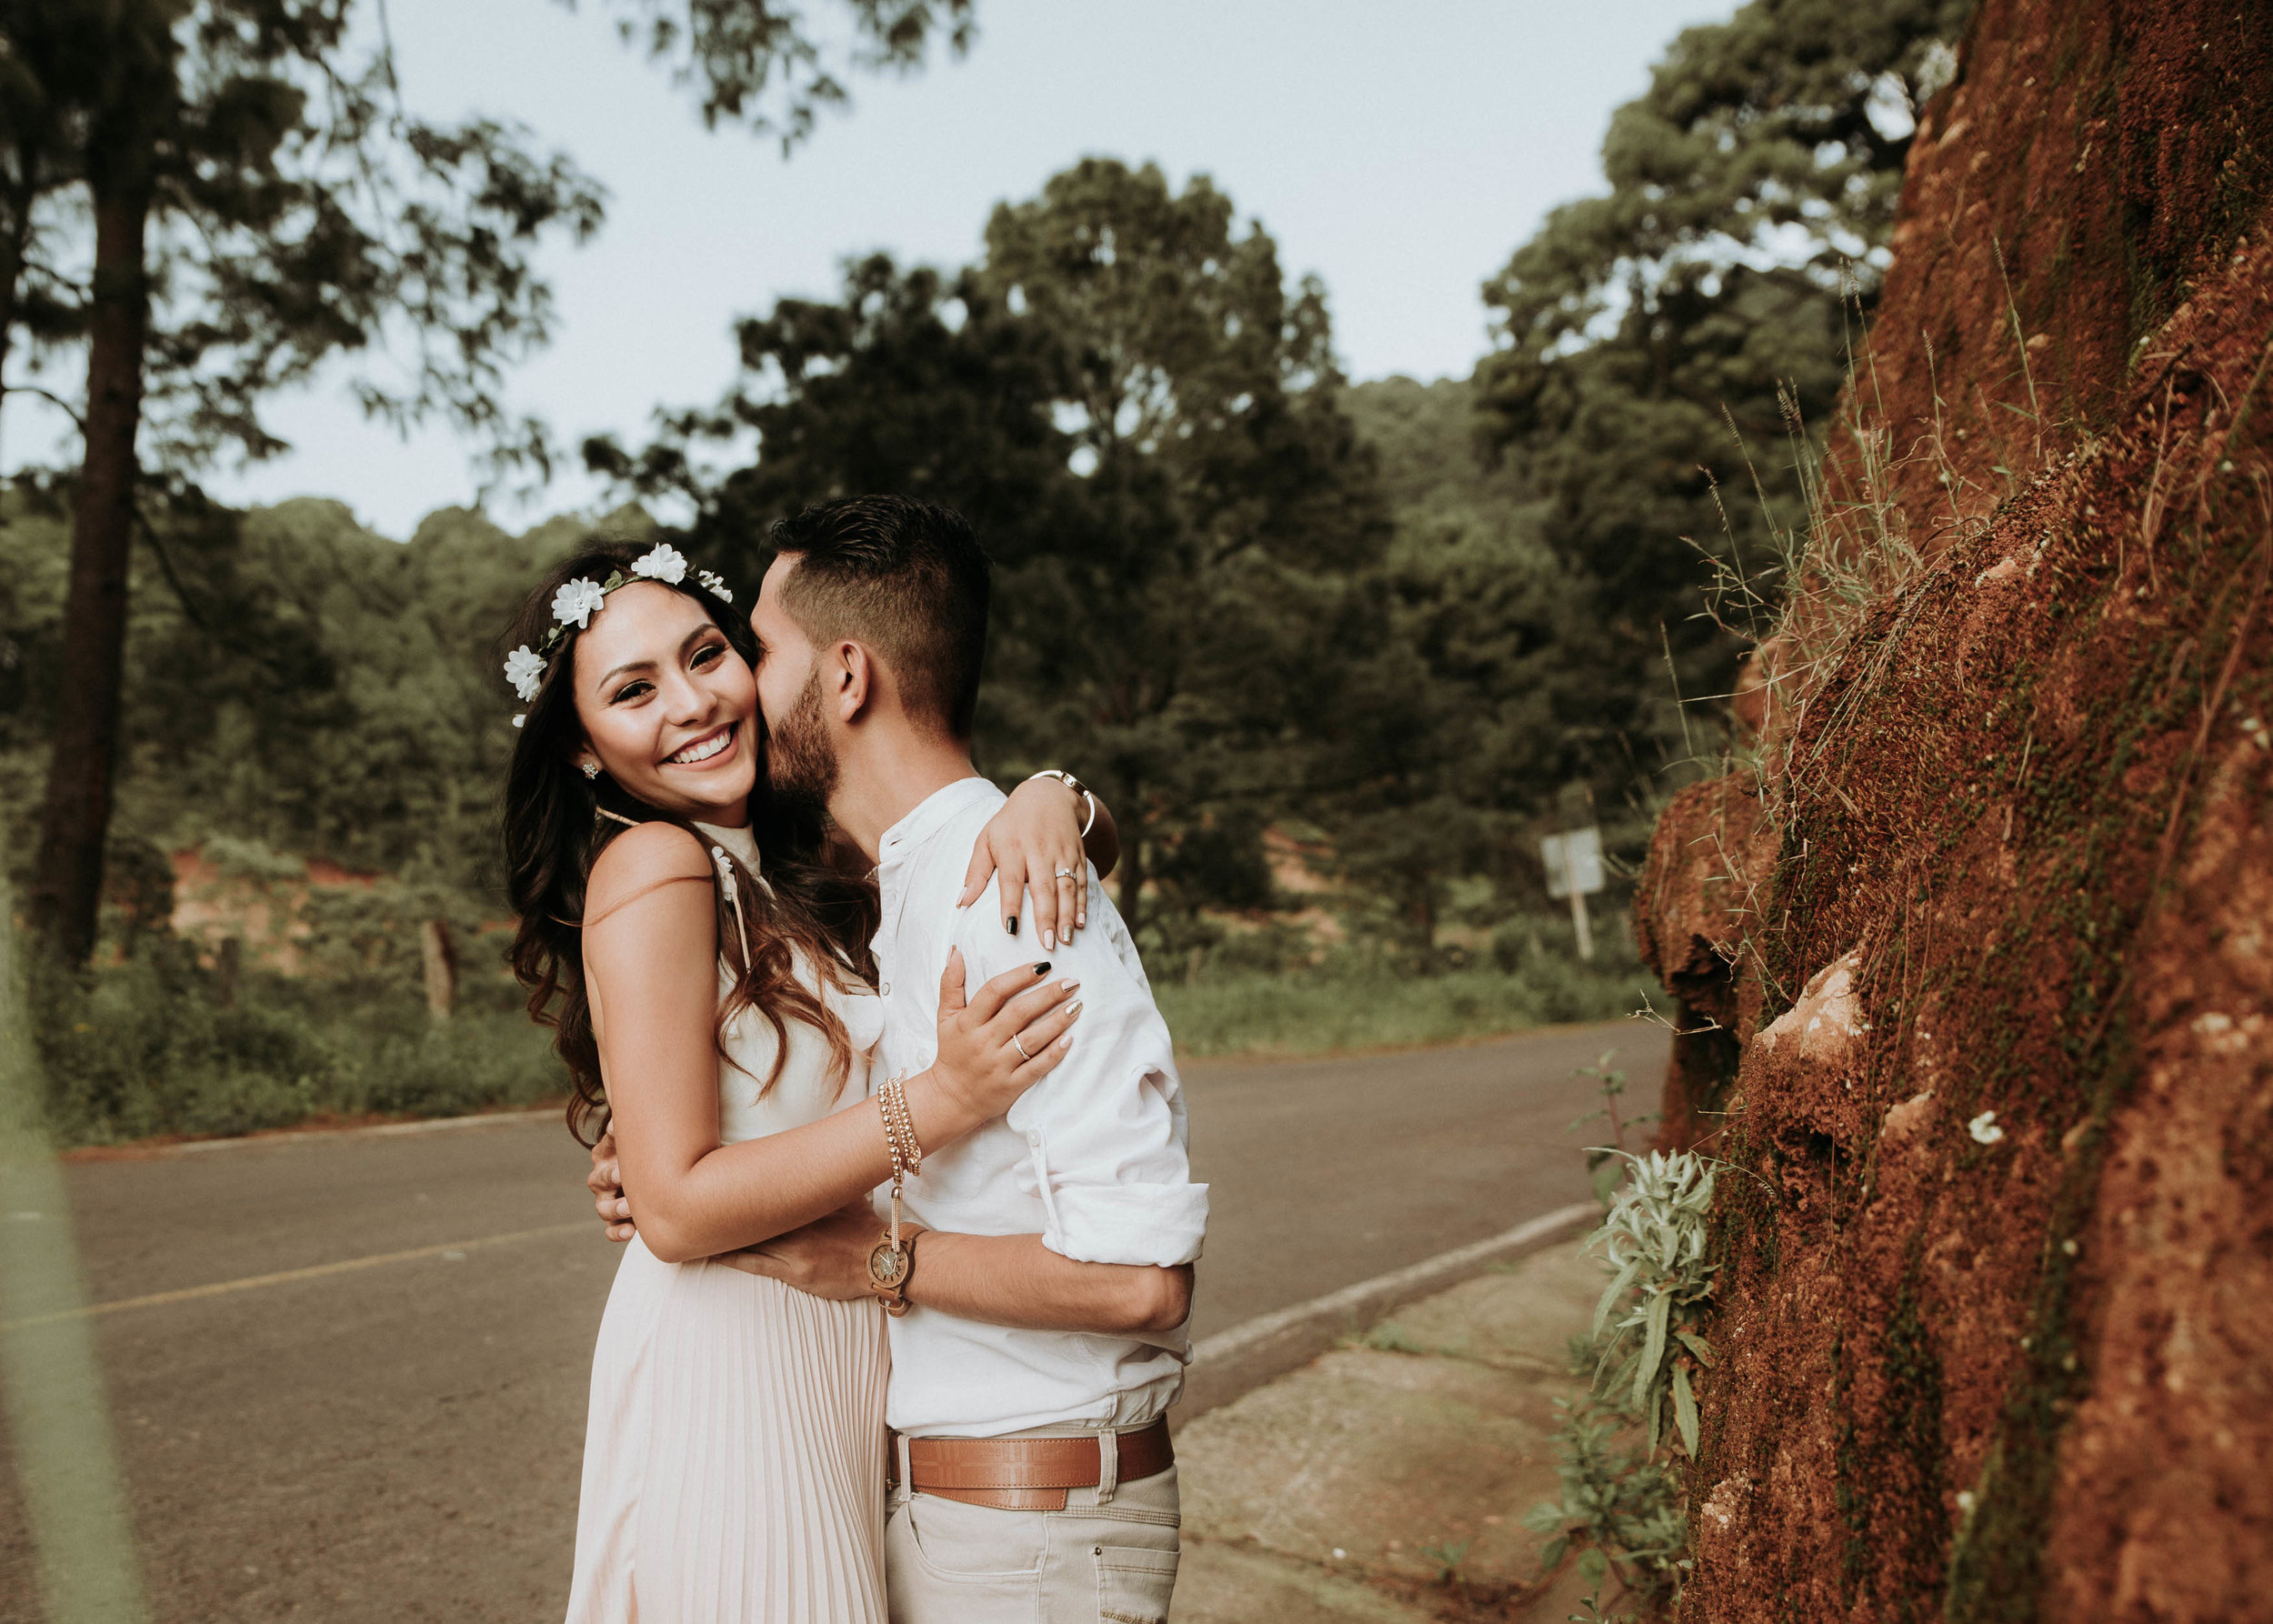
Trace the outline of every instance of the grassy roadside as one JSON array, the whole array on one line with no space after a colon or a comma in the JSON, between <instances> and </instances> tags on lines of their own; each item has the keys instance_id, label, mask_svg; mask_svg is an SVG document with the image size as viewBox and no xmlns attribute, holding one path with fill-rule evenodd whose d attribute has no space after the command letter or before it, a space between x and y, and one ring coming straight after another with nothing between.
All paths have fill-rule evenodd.
<instances>
[{"instance_id":1,"label":"grassy roadside","mask_svg":"<svg viewBox=\"0 0 2273 1624\"><path fill-rule=\"evenodd\" d=\"M1518 1031L1543 1025L1617 1018L1640 1007L1645 976L1631 962L1587 964L1535 958L1512 973L1483 968L1423 977L1382 972L1327 975L1233 973L1180 985L1155 984L1155 995L1182 1052L1196 1057L1247 1055L1296 1056L1434 1045Z\"/></svg>"},{"instance_id":2,"label":"grassy roadside","mask_svg":"<svg viewBox=\"0 0 2273 1624\"><path fill-rule=\"evenodd\" d=\"M445 1117L556 1100L566 1092L547 1034L531 1026L512 987L483 981L465 987L456 1017L439 1027L429 1024L422 1004L399 989L249 977L228 1005L217 1004L209 977L181 955L131 961L79 984L48 984L38 1001L48 1123L60 1145L84 1148L167 1138L227 1137L308 1124ZM1355 964L1312 971L1212 970L1190 982L1157 981L1154 990L1181 1052L1191 1057L1310 1055L1459 1042L1549 1024L1614 1018L1638 1007L1643 976L1629 960L1587 965L1533 953L1513 969L1470 969L1422 977Z\"/></svg>"}]
</instances>

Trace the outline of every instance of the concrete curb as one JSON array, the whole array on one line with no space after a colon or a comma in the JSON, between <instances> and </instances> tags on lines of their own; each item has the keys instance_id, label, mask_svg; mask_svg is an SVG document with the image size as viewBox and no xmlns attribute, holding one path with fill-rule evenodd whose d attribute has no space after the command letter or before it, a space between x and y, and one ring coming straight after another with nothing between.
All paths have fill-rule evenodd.
<instances>
[{"instance_id":1,"label":"concrete curb","mask_svg":"<svg viewBox=\"0 0 2273 1624\"><path fill-rule=\"evenodd\" d=\"M1557 1208L1497 1235L1294 1306L1242 1323L1195 1344L1191 1372L1174 1414L1187 1421L1308 1361L1347 1332L1369 1326L1391 1309L1479 1274L1488 1264L1520 1256L1579 1234L1597 1222L1601 1208L1590 1201Z\"/></svg>"}]
</instances>

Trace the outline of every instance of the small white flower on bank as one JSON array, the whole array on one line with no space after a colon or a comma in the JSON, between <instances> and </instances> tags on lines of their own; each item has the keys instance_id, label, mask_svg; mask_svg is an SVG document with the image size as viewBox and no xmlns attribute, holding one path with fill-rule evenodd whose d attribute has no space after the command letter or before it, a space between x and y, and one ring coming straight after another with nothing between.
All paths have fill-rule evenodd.
<instances>
[{"instance_id":1,"label":"small white flower on bank","mask_svg":"<svg viewBox=\"0 0 2273 1624\"><path fill-rule=\"evenodd\" d=\"M659 544L632 566L632 575L675 585L681 583L686 573L687 560L669 544Z\"/></svg>"},{"instance_id":2,"label":"small white flower on bank","mask_svg":"<svg viewBox=\"0 0 2273 1624\"><path fill-rule=\"evenodd\" d=\"M604 603L605 594L598 585L588 578L579 578L566 583L557 589L550 610L556 621L564 626L573 626L581 630L586 627L591 616Z\"/></svg>"},{"instance_id":3,"label":"small white flower on bank","mask_svg":"<svg viewBox=\"0 0 2273 1624\"><path fill-rule=\"evenodd\" d=\"M706 590L725 602L731 604L734 600L733 596L726 586L723 577L708 570L697 571L697 577L700 583Z\"/></svg>"},{"instance_id":4,"label":"small white flower on bank","mask_svg":"<svg viewBox=\"0 0 2273 1624\"><path fill-rule=\"evenodd\" d=\"M1996 1122L1996 1111L1988 1109L1968 1122L1968 1131L1975 1141L1983 1145L1992 1145L2005 1138L2005 1129Z\"/></svg>"},{"instance_id":5,"label":"small white flower on bank","mask_svg":"<svg viewBox=\"0 0 2273 1624\"><path fill-rule=\"evenodd\" d=\"M507 679L524 703L531 702L536 695L545 667L545 661L524 644L513 651L506 659L504 669Z\"/></svg>"}]
</instances>

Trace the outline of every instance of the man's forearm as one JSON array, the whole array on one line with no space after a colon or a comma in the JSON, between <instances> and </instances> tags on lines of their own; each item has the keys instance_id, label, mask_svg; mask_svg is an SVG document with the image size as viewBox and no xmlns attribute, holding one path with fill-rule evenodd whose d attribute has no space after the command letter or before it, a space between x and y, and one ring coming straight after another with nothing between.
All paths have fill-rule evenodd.
<instances>
[{"instance_id":1,"label":"man's forearm","mask_svg":"<svg viewBox=\"0 0 2273 1624\"><path fill-rule=\"evenodd\" d=\"M1046 1248L1038 1235L987 1237L931 1231L920 1239L908 1294L913 1302L967 1319L1021 1328L1121 1335L1169 1331L1188 1318L1193 1268L1075 1262Z\"/></svg>"}]
</instances>

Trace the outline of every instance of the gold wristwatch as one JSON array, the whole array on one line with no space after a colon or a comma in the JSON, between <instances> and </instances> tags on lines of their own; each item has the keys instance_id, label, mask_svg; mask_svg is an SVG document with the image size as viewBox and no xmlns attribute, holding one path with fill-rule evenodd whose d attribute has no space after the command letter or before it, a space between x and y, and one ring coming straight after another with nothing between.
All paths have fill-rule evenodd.
<instances>
[{"instance_id":1,"label":"gold wristwatch","mask_svg":"<svg viewBox=\"0 0 2273 1624\"><path fill-rule=\"evenodd\" d=\"M911 1306L905 1294L915 1266L916 1239L926 1230L911 1226L902 1226L896 1246L893 1236L888 1230L869 1253L867 1263L869 1290L878 1298L891 1317L904 1316Z\"/></svg>"}]
</instances>

